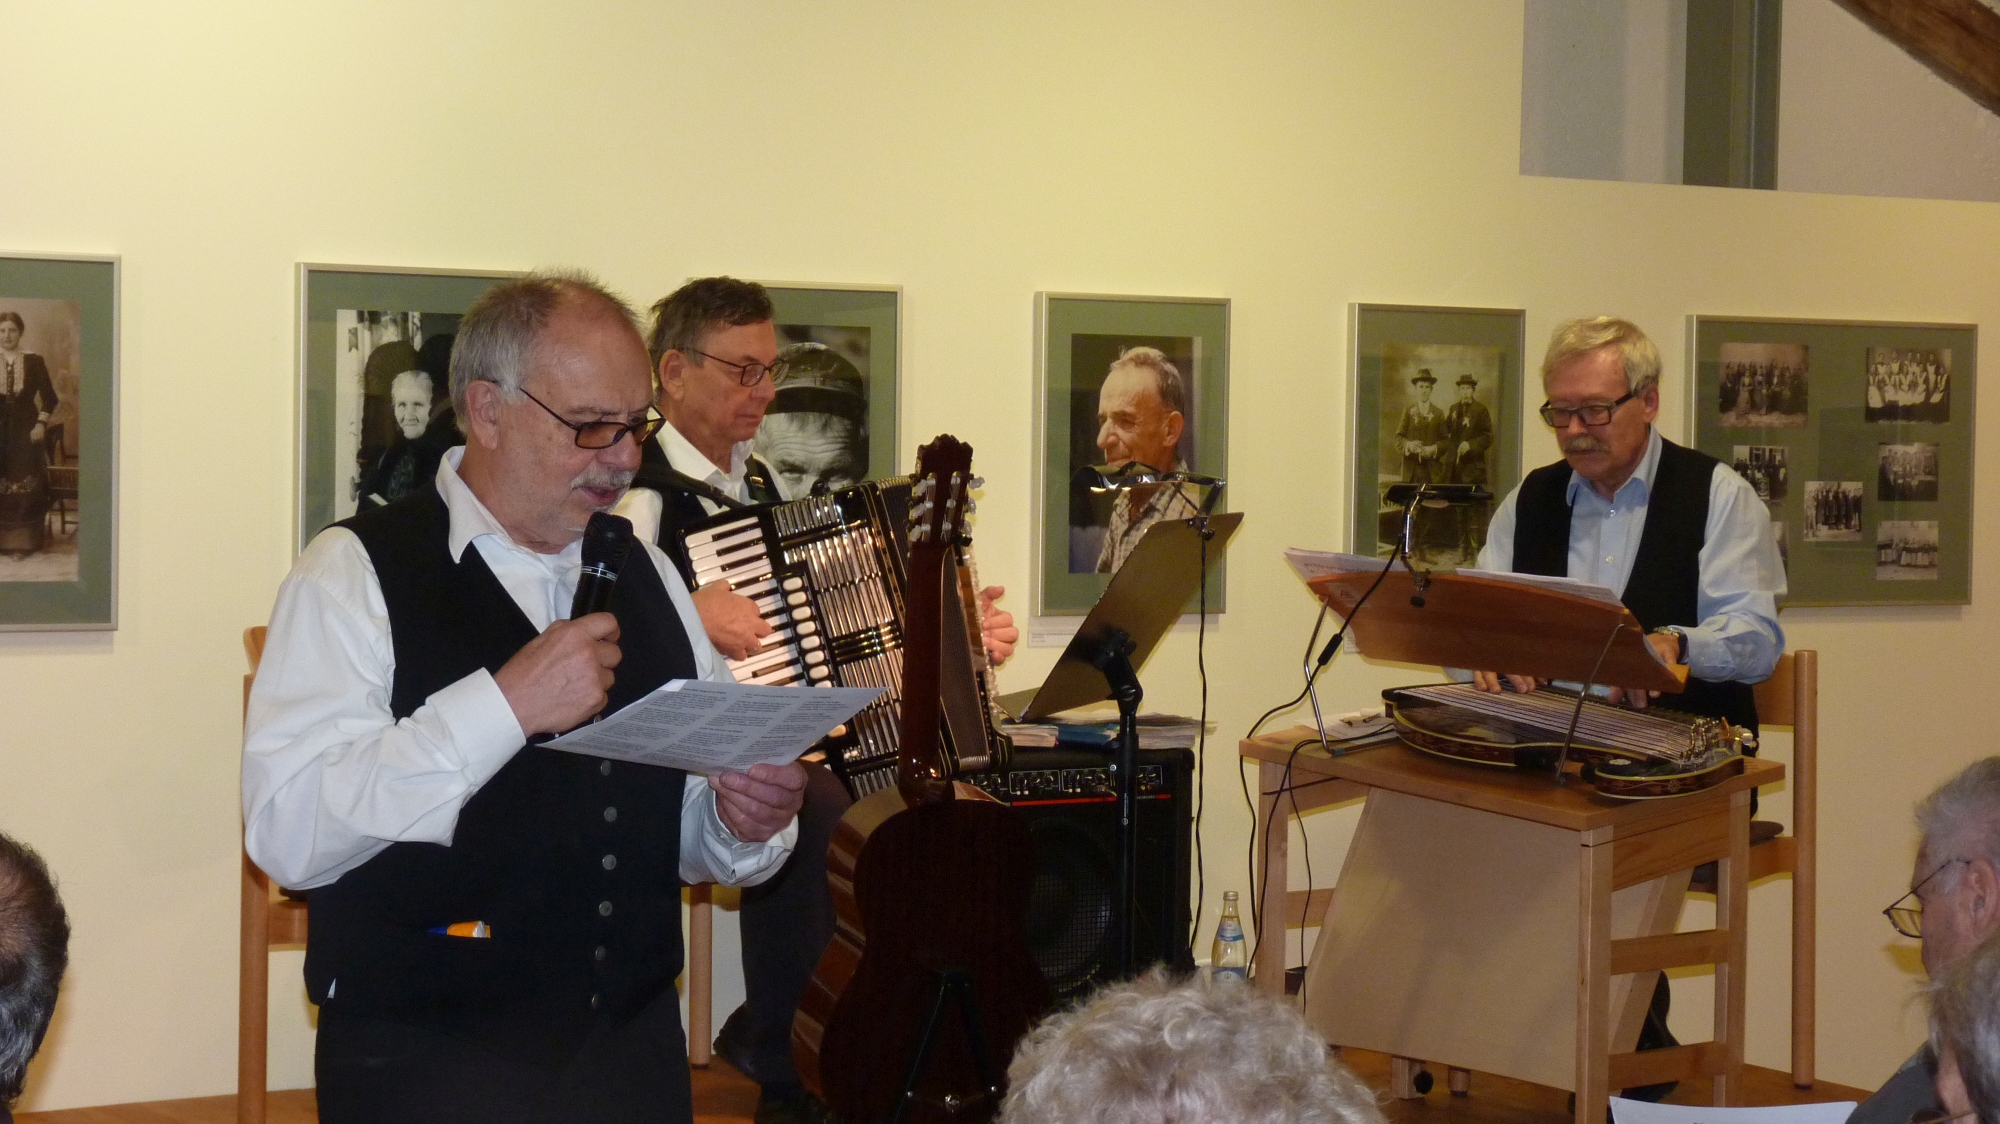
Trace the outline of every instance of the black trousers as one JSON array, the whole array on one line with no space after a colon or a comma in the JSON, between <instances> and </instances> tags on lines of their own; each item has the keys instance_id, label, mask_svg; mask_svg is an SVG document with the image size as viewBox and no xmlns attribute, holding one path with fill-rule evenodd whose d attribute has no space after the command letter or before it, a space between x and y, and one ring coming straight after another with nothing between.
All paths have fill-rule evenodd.
<instances>
[{"instance_id":1,"label":"black trousers","mask_svg":"<svg viewBox=\"0 0 2000 1124\"><path fill-rule=\"evenodd\" d=\"M727 1020L721 1034L723 1056L761 1085L796 1084L799 1080L791 1059L790 1032L799 1002L834 932L835 920L827 879L826 860L833 829L852 802L838 778L823 765L809 764L798 841L791 857L770 880L744 890L739 918L746 1000Z\"/></svg>"},{"instance_id":2,"label":"black trousers","mask_svg":"<svg viewBox=\"0 0 2000 1124\"><path fill-rule=\"evenodd\" d=\"M677 992L670 989L628 1021L601 1020L572 1060L535 1067L433 1028L321 1009L315 1058L319 1120L324 1124L601 1124L690 1124L693 1119L689 1074Z\"/></svg>"}]
</instances>

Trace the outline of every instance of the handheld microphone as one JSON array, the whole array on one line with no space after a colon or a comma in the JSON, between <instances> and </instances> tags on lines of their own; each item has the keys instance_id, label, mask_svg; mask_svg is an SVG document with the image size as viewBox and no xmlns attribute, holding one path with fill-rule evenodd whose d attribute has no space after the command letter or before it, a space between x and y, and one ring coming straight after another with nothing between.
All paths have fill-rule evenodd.
<instances>
[{"instance_id":1,"label":"handheld microphone","mask_svg":"<svg viewBox=\"0 0 2000 1124\"><path fill-rule=\"evenodd\" d=\"M590 516L581 546L581 567L572 606L571 619L611 609L619 573L634 542L633 526L627 518L597 511Z\"/></svg>"}]
</instances>

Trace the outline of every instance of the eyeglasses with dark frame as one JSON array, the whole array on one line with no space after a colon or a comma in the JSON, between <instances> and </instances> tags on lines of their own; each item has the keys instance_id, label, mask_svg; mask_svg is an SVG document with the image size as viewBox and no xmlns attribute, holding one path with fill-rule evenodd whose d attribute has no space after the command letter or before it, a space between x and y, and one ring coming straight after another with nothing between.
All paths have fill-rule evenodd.
<instances>
[{"instance_id":1,"label":"eyeglasses with dark frame","mask_svg":"<svg viewBox=\"0 0 2000 1124\"><path fill-rule=\"evenodd\" d=\"M1624 404L1637 397L1637 392L1629 392L1612 403L1592 403L1571 409L1555 407L1546 402L1539 409L1540 415L1549 426L1559 429L1566 427L1573 418L1580 418L1586 426L1602 426L1608 424L1618 409Z\"/></svg>"},{"instance_id":2,"label":"eyeglasses with dark frame","mask_svg":"<svg viewBox=\"0 0 2000 1124\"><path fill-rule=\"evenodd\" d=\"M754 361L746 363L736 363L695 348L687 348L687 352L731 369L740 385L747 388L757 386L767 374L775 380L783 368L783 362L771 365L767 365Z\"/></svg>"},{"instance_id":3,"label":"eyeglasses with dark frame","mask_svg":"<svg viewBox=\"0 0 2000 1124\"><path fill-rule=\"evenodd\" d=\"M577 423L569 421L523 387L519 391L560 423L574 432L576 445L581 448L596 450L610 448L618 444L628 432L634 434L636 443L642 444L656 433L665 423L665 419L655 414L636 424L602 421Z\"/></svg>"},{"instance_id":4,"label":"eyeglasses with dark frame","mask_svg":"<svg viewBox=\"0 0 2000 1124\"><path fill-rule=\"evenodd\" d=\"M1970 860L1955 858L1942 863L1883 912L1897 932L1906 937L1921 940L1923 900L1918 892L1946 869L1956 864L1965 863ZM1905 905L1905 901L1914 901L1914 905Z\"/></svg>"}]
</instances>

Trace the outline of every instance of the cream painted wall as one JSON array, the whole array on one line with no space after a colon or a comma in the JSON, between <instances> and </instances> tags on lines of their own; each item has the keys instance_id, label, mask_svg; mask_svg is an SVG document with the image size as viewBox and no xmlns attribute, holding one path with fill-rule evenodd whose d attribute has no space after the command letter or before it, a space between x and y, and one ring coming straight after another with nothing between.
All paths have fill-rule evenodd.
<instances>
[{"instance_id":1,"label":"cream painted wall","mask_svg":"<svg viewBox=\"0 0 2000 1124\"><path fill-rule=\"evenodd\" d=\"M1210 894L1240 888L1247 827L1229 750L1256 713L1289 695L1313 605L1279 560L1281 547L1341 545L1347 304L1355 300L1525 307L1532 341L1565 315L1614 310L1651 328L1679 385L1688 312L2000 322L2000 210L1990 205L1746 192L1519 177L1520 2L1019 5L602 3L564 6L414 3L293 6L218 2L170 6L5 4L7 154L0 247L124 255L120 631L0 637L0 670L15 701L0 753L0 825L41 847L61 875L78 933L60 1015L25 1108L221 1093L233 1084L239 629L262 619L291 555L295 263L302 260L489 268L580 263L642 301L697 273L901 284L906 292L905 446L945 428L973 442L990 485L978 529L982 571L1026 597L1031 537L1032 295L1036 290L1229 296L1234 306L1231 503L1249 514L1233 554L1229 614L1209 636L1217 745L1207 773ZM1968 608L1789 612L1792 641L1826 652L1821 1061L1829 1079L1873 1085L1917 1040L1907 953L1875 912L1901 891L1912 847L1907 808L1924 791L1990 743L1974 657L1999 633L1990 567ZM1178 634L1146 669L1150 702L1164 710L1195 707L1192 638ZM1332 705L1347 710L1409 673L1342 659L1325 678ZM1783 926L1764 889L1756 913L1760 1004L1781 977ZM1752 1060L1782 1064L1783 1031L1766 1016L1753 1024ZM1003 687L1030 686L1056 654L1033 648L1003 673ZM1321 879L1336 867L1338 815L1312 825ZM1980 520L1996 517L2000 471L1982 466ZM1529 428L1532 463L1555 455L1539 427Z\"/></svg>"}]
</instances>

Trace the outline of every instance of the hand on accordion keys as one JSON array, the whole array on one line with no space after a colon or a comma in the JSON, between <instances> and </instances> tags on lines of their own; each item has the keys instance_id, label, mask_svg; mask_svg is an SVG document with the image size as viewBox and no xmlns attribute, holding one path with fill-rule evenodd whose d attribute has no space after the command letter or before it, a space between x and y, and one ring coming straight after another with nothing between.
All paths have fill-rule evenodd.
<instances>
[{"instance_id":1,"label":"hand on accordion keys","mask_svg":"<svg viewBox=\"0 0 2000 1124\"><path fill-rule=\"evenodd\" d=\"M741 661L762 650L762 639L774 632L773 626L765 619L754 601L733 591L727 582L718 580L701 586L693 595L695 607L711 643L725 658Z\"/></svg>"}]
</instances>

